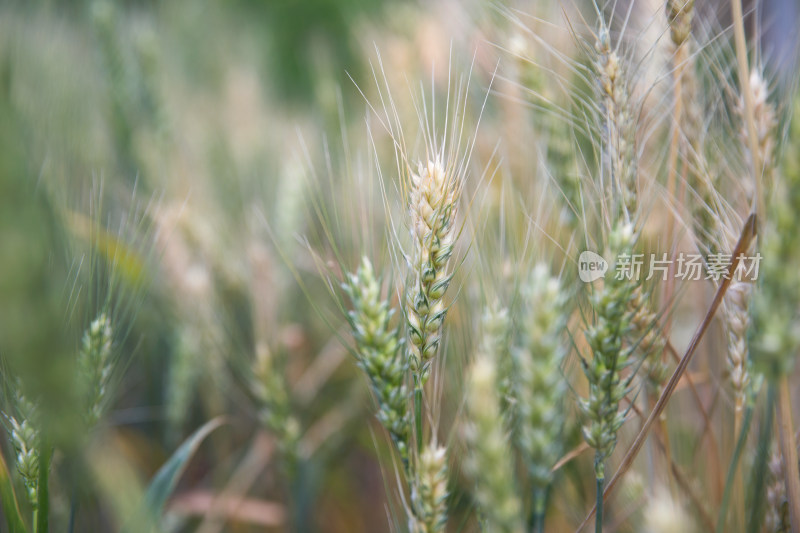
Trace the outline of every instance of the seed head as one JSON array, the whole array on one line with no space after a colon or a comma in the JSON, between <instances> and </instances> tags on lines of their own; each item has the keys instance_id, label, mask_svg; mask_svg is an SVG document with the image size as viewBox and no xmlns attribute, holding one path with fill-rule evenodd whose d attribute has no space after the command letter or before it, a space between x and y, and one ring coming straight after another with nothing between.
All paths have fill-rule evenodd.
<instances>
[{"instance_id":1,"label":"seed head","mask_svg":"<svg viewBox=\"0 0 800 533\"><path fill-rule=\"evenodd\" d=\"M513 482L513 465L496 388L496 370L492 354L479 352L470 370L466 399L467 421L463 429L467 455L464 469L475 485L474 494L481 511L487 530L503 532L522 532L521 507Z\"/></svg>"},{"instance_id":2,"label":"seed head","mask_svg":"<svg viewBox=\"0 0 800 533\"><path fill-rule=\"evenodd\" d=\"M110 319L105 313L101 313L90 325L84 334L79 353L78 364L87 392L86 400L87 402L85 414L89 427L94 426L103 415L107 404L107 394L113 368L111 355L112 341L112 331Z\"/></svg>"},{"instance_id":3,"label":"seed head","mask_svg":"<svg viewBox=\"0 0 800 533\"><path fill-rule=\"evenodd\" d=\"M667 368L661 359L662 352L665 345L665 340L658 328L658 317L656 312L651 309L651 301L640 284L633 291L630 302L631 320L631 330L630 341L635 347L640 356L644 358L642 365L642 371L648 385L654 391L658 391L667 375Z\"/></svg>"},{"instance_id":4,"label":"seed head","mask_svg":"<svg viewBox=\"0 0 800 533\"><path fill-rule=\"evenodd\" d=\"M300 436L300 425L292 413L287 385L284 375L273 355L264 344L258 344L256 348L256 354L249 383L250 391L254 398L260 421L270 431L276 435L280 449L289 460L288 469L293 468Z\"/></svg>"},{"instance_id":5,"label":"seed head","mask_svg":"<svg viewBox=\"0 0 800 533\"><path fill-rule=\"evenodd\" d=\"M549 268L542 264L536 266L523 290L524 301L519 345L514 348L515 373L515 437L534 488L543 491L549 486L552 477L551 470L563 451L564 401L568 386L560 369L567 352L565 335L567 320L566 304L567 300L558 279L550 275Z\"/></svg>"},{"instance_id":6,"label":"seed head","mask_svg":"<svg viewBox=\"0 0 800 533\"><path fill-rule=\"evenodd\" d=\"M724 317L727 328L728 346L728 355L727 360L731 378L731 382L736 400L736 409L742 411L750 378L747 335L750 323L749 304L752 291L752 287L750 283L743 281L733 281L729 287L724 299Z\"/></svg>"},{"instance_id":7,"label":"seed head","mask_svg":"<svg viewBox=\"0 0 800 533\"><path fill-rule=\"evenodd\" d=\"M624 344L624 339L630 332L632 319L630 305L635 285L633 281L611 275L605 279L603 287L595 292L590 298L595 317L594 322L586 331L586 337L592 353L592 359L584 362L583 369L589 383L589 396L580 402L587 421L582 431L587 443L596 450L596 474L599 479L604 477L603 462L614 450L617 440L617 433L624 421L624 413L619 411L619 403L627 393L630 377L624 378L621 372L632 364L632 349ZM616 259L624 254L630 255L634 240L632 225L622 225L609 234L609 272L616 272Z\"/></svg>"},{"instance_id":8,"label":"seed head","mask_svg":"<svg viewBox=\"0 0 800 533\"><path fill-rule=\"evenodd\" d=\"M27 491L28 500L34 508L38 508L39 445L40 432L36 424L37 410L36 405L28 400L20 391L21 386L17 383L15 402L17 412L16 416L6 415L12 445L14 449L14 462Z\"/></svg>"},{"instance_id":9,"label":"seed head","mask_svg":"<svg viewBox=\"0 0 800 533\"><path fill-rule=\"evenodd\" d=\"M758 155L757 160L762 166L756 170L763 173L762 177L765 191L769 191L773 186L774 170L776 166L775 160L777 121L774 105L769 101L769 88L765 80L757 69L752 69L749 79L750 90L753 96L753 116L755 123ZM750 151L749 137L745 121L746 111L743 94L737 103L736 110L741 120L742 125L739 132L741 144L745 150L749 164L752 165L753 156Z\"/></svg>"},{"instance_id":10,"label":"seed head","mask_svg":"<svg viewBox=\"0 0 800 533\"><path fill-rule=\"evenodd\" d=\"M800 277L796 268L790 268L786 265L796 265L800 259L800 236L798 232L800 207L800 157L797 150L787 149L784 156L782 179L775 183L775 192L772 205L762 232L763 238L760 251L762 258L759 269L759 286L752 299L753 336L750 345L751 358L756 369L772 381L792 370L795 356L800 348L800 323L797 319L800 296ZM787 146L795 146L800 140L800 121L794 119L790 128ZM795 100L795 109L800 111L800 100Z\"/></svg>"},{"instance_id":11,"label":"seed head","mask_svg":"<svg viewBox=\"0 0 800 533\"><path fill-rule=\"evenodd\" d=\"M405 380L407 366L401 354L403 342L399 337L397 329L390 326L394 311L387 300L381 299L380 285L370 261L365 257L358 271L354 274L349 274L346 283L342 286L352 302L353 308L348 315L356 345L357 364L366 374L378 405L378 419L389 433L403 461L404 465L408 466L410 435L410 425L408 409L408 396Z\"/></svg>"},{"instance_id":12,"label":"seed head","mask_svg":"<svg viewBox=\"0 0 800 533\"><path fill-rule=\"evenodd\" d=\"M406 310L409 333L409 365L412 371L421 375L422 380L426 379L430 363L437 351L441 338L441 328L446 312L443 297L452 275L448 270L448 261L452 255L456 233L454 224L460 188L453 175L438 160L429 162L424 166L420 165L417 172L411 175L410 209L412 232L412 253L411 258L412 276L411 285L406 297Z\"/></svg>"},{"instance_id":13,"label":"seed head","mask_svg":"<svg viewBox=\"0 0 800 533\"><path fill-rule=\"evenodd\" d=\"M415 533L436 533L444 530L446 521L447 475L447 463L446 448L438 446L433 443L421 452L417 471L417 478L412 489L412 503L414 510L411 530Z\"/></svg>"},{"instance_id":14,"label":"seed head","mask_svg":"<svg viewBox=\"0 0 800 533\"><path fill-rule=\"evenodd\" d=\"M596 45L595 70L598 97L603 121L601 132L603 149L604 167L609 173L612 196L620 199L616 208L628 222L635 212L637 197L637 177L635 123L631 100L631 90L628 70L616 50L612 49L607 29L602 28Z\"/></svg>"},{"instance_id":15,"label":"seed head","mask_svg":"<svg viewBox=\"0 0 800 533\"><path fill-rule=\"evenodd\" d=\"M489 355L495 363L496 371L496 381L495 385L500 399L500 411L509 422L513 417L512 413L516 402L514 389L515 367L509 344L510 322L508 309L497 307L488 307L481 320L483 333L479 348L479 353Z\"/></svg>"},{"instance_id":16,"label":"seed head","mask_svg":"<svg viewBox=\"0 0 800 533\"><path fill-rule=\"evenodd\" d=\"M680 46L686 42L691 34L691 28L694 11L694 0L668 0L665 6L672 41L675 46Z\"/></svg>"}]
</instances>

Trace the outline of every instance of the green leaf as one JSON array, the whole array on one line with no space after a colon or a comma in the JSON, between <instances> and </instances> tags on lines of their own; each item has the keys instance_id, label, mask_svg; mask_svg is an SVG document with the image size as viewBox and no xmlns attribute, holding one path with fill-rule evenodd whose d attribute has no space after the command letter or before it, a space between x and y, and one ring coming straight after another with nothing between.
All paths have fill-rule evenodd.
<instances>
[{"instance_id":1,"label":"green leaf","mask_svg":"<svg viewBox=\"0 0 800 533\"><path fill-rule=\"evenodd\" d=\"M174 490L189 461L208 435L223 424L223 418L219 417L209 421L189 436L158 471L150 482L146 490L142 510L125 531L141 531L142 523L156 524L164 509L166 502Z\"/></svg>"},{"instance_id":2,"label":"green leaf","mask_svg":"<svg viewBox=\"0 0 800 533\"><path fill-rule=\"evenodd\" d=\"M19 533L17 532L27 533L28 530L23 521L19 510L14 489L7 466L1 453L0 455L0 501L2 504L2 510L6 520L9 530L13 533Z\"/></svg>"}]
</instances>

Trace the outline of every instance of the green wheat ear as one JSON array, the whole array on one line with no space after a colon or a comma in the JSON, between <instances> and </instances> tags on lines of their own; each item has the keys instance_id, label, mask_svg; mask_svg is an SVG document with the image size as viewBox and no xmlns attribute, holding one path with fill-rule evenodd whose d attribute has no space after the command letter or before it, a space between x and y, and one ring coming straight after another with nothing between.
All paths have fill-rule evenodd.
<instances>
[{"instance_id":1,"label":"green wheat ear","mask_svg":"<svg viewBox=\"0 0 800 533\"><path fill-rule=\"evenodd\" d=\"M609 237L609 273L604 282L604 286L591 295L591 302L595 317L594 323L586 332L586 337L592 352L592 358L582 364L589 383L589 396L581 401L581 407L587 421L583 429L584 438L589 445L596 450L596 474L599 480L604 478L604 462L612 453L616 445L618 431L624 421L624 413L619 410L620 402L628 392L630 378L623 378L622 371L632 365L632 348L624 345L624 339L630 333L631 321L630 302L635 285L629 280L615 276L617 258L624 254L630 255L634 240L633 228L629 225L624 225L615 229Z\"/></svg>"},{"instance_id":2,"label":"green wheat ear","mask_svg":"<svg viewBox=\"0 0 800 533\"><path fill-rule=\"evenodd\" d=\"M783 180L775 185L779 188L773 196L775 200L764 225L761 253L762 257L759 270L758 289L753 296L752 307L753 335L750 343L752 360L757 370L772 380L788 374L793 367L795 358L800 348L800 323L798 319L798 303L800 299L800 276L797 269L786 265L797 265L800 260L800 233L796 230L800 225L800 156L798 151L792 149L800 140L800 120L793 119L789 134L782 168ZM800 98L795 99L795 119L800 111Z\"/></svg>"},{"instance_id":3,"label":"green wheat ear","mask_svg":"<svg viewBox=\"0 0 800 533\"><path fill-rule=\"evenodd\" d=\"M497 381L495 360L499 354L483 350L493 344L491 331L484 331L484 339L469 373L466 400L467 420L463 428L466 451L464 469L474 485L474 493L486 530L511 533L523 531L522 509L513 480L514 476L513 460L508 443L507 433L496 386Z\"/></svg>"},{"instance_id":4,"label":"green wheat ear","mask_svg":"<svg viewBox=\"0 0 800 533\"><path fill-rule=\"evenodd\" d=\"M79 352L78 361L79 370L86 390L86 410L85 415L88 426L93 427L101 418L105 412L107 405L107 396L113 368L111 353L112 343L112 332L111 321L105 313L101 313L92 322L84 334Z\"/></svg>"},{"instance_id":5,"label":"green wheat ear","mask_svg":"<svg viewBox=\"0 0 800 533\"><path fill-rule=\"evenodd\" d=\"M284 375L274 356L265 345L259 343L256 347L256 355L248 382L250 391L255 400L260 422L277 437L279 448L289 461L287 469L290 476L299 454L298 448L301 428L299 423L292 412L289 393Z\"/></svg>"},{"instance_id":6,"label":"green wheat ear","mask_svg":"<svg viewBox=\"0 0 800 533\"><path fill-rule=\"evenodd\" d=\"M26 489L28 500L34 510L38 508L39 496L39 463L40 433L37 406L21 393L21 383L17 380L13 402L16 411L15 415L5 414L14 454L14 463Z\"/></svg>"},{"instance_id":7,"label":"green wheat ear","mask_svg":"<svg viewBox=\"0 0 800 533\"><path fill-rule=\"evenodd\" d=\"M511 321L507 308L495 307L486 308L481 320L483 335L478 349L479 353L490 355L495 362L495 385L500 401L500 412L507 426L510 427L515 417L516 401L515 380L516 368L510 345Z\"/></svg>"},{"instance_id":8,"label":"green wheat ear","mask_svg":"<svg viewBox=\"0 0 800 533\"><path fill-rule=\"evenodd\" d=\"M407 367L402 353L403 341L396 327L392 328L391 323L394 312L387 300L381 298L380 283L369 260L365 256L357 273L348 275L343 287L350 299L353 307L348 316L354 340L357 363L366 375L378 406L377 418L389 433L406 468L408 468L411 429L408 408L408 392L405 382Z\"/></svg>"},{"instance_id":9,"label":"green wheat ear","mask_svg":"<svg viewBox=\"0 0 800 533\"><path fill-rule=\"evenodd\" d=\"M561 369L567 350L566 328L568 319L566 294L557 278L551 275L548 266L541 264L535 267L523 288L523 309L520 322L520 338L513 351L516 371L515 376L515 393L516 405L514 426L516 442L526 467L534 494L534 514L539 521L544 519L545 496L552 479L551 470L563 452L564 402L568 388Z\"/></svg>"}]
</instances>

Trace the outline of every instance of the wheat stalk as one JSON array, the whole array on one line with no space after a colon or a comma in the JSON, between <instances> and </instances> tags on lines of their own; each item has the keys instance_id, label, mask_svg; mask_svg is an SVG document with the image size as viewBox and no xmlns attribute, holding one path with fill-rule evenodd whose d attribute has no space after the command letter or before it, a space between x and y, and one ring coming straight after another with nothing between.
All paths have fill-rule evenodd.
<instances>
[{"instance_id":1,"label":"wheat stalk","mask_svg":"<svg viewBox=\"0 0 800 533\"><path fill-rule=\"evenodd\" d=\"M595 473L598 495L597 531L602 528L602 512L601 507L605 470L605 462L616 446L617 434L625 419L625 414L619 410L619 404L629 391L630 378L623 377L622 372L632 364L632 348L624 345L624 340L630 331L631 320L630 303L634 288L630 280L609 276L602 288L590 296L595 316L594 322L586 332L587 342L592 351L592 360L583 361L583 369L589 383L588 397L579 403L588 422L583 428L584 439L595 451ZM633 229L629 224L613 230L609 237L608 252L610 271L615 273L618 256L630 255L633 248L634 236Z\"/></svg>"}]
</instances>

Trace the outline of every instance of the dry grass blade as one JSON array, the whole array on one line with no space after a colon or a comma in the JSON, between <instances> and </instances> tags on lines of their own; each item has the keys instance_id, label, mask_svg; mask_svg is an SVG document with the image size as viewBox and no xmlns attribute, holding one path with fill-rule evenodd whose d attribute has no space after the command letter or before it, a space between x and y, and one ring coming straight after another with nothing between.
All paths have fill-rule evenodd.
<instances>
[{"instance_id":1,"label":"dry grass blade","mask_svg":"<svg viewBox=\"0 0 800 533\"><path fill-rule=\"evenodd\" d=\"M791 522L791 533L800 533L800 478L797 474L797 467L798 461L796 443L792 429L792 417L790 391L787 377L783 376L778 385L777 419L781 449L787 469L786 476L786 491Z\"/></svg>"},{"instance_id":2,"label":"dry grass blade","mask_svg":"<svg viewBox=\"0 0 800 533\"><path fill-rule=\"evenodd\" d=\"M733 253L733 260L728 269L728 274L718 288L710 307L701 323L684 355L675 370L650 414L636 438L628 450L619 467L605 488L603 498L606 499L617 483L630 467L644 443L650 428L664 410L672 394L687 368L697 348L721 303L743 254L749 247L756 234L756 214L751 214L745 223ZM596 513L594 507L576 530L581 531Z\"/></svg>"},{"instance_id":3,"label":"dry grass blade","mask_svg":"<svg viewBox=\"0 0 800 533\"><path fill-rule=\"evenodd\" d=\"M764 200L763 185L759 175L762 163L759 159L758 142L754 114L754 98L748 78L750 70L748 65L745 34L741 0L731 0L736 55L738 64L739 78L745 105L745 118L748 137L748 143L752 157L752 170L756 194L756 213L762 217L764 213Z\"/></svg>"},{"instance_id":4,"label":"dry grass blade","mask_svg":"<svg viewBox=\"0 0 800 533\"><path fill-rule=\"evenodd\" d=\"M243 460L240 463L224 490L211 501L207 508L204 519L196 533L219 533L225 526L225 520L239 517L240 508L247 506L246 493L267 466L275 448L272 438L264 432L259 432ZM252 513L253 504L250 502L251 510L250 518L255 516L256 523L263 512L263 508L256 515Z\"/></svg>"},{"instance_id":5,"label":"dry grass blade","mask_svg":"<svg viewBox=\"0 0 800 533\"><path fill-rule=\"evenodd\" d=\"M701 415L703 422L703 428L699 442L708 437L711 448L716 452L709 454L713 472L717 473L712 479L714 489L715 501L719 502L722 496L723 488L722 468L719 457L720 446L711 428L712 427L711 416L701 400L696 384L690 373L688 373L683 377L692 394L697 411ZM666 339L665 348L676 363L680 363L680 357L675 349L670 342Z\"/></svg>"},{"instance_id":6,"label":"dry grass blade","mask_svg":"<svg viewBox=\"0 0 800 533\"><path fill-rule=\"evenodd\" d=\"M211 506L217 506L217 512L232 521L257 525L270 528L279 527L286 522L286 512L283 505L273 502L247 498L233 498L220 501L218 495L199 490L189 493L183 494L174 498L170 505L170 512L185 516L205 516Z\"/></svg>"}]
</instances>

